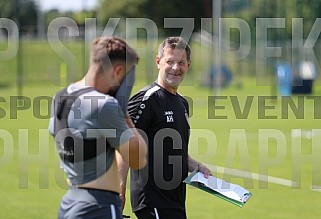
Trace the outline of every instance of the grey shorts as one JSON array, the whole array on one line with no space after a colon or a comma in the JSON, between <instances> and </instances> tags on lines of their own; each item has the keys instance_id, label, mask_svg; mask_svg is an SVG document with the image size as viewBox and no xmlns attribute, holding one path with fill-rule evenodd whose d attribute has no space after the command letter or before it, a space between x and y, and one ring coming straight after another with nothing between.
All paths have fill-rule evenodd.
<instances>
[{"instance_id":1,"label":"grey shorts","mask_svg":"<svg viewBox=\"0 0 321 219\"><path fill-rule=\"evenodd\" d=\"M107 191L91 189L70 189L63 197L60 204L58 215L58 219L90 219L94 218L97 219L102 218L107 219L122 219L122 208L120 199L117 193Z\"/></svg>"}]
</instances>

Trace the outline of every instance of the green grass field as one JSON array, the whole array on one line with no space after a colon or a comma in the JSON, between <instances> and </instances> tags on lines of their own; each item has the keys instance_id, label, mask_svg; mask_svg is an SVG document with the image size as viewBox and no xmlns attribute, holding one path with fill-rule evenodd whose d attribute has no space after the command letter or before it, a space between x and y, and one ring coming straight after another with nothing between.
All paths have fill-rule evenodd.
<instances>
[{"instance_id":1,"label":"green grass field","mask_svg":"<svg viewBox=\"0 0 321 219\"><path fill-rule=\"evenodd\" d=\"M193 113L190 119L191 128L190 153L193 157L207 164L212 165L251 172L259 174L259 179L245 179L241 177L222 173L220 168L213 168L213 174L245 187L253 193L252 197L244 207L240 208L218 198L191 187L187 187L187 213L190 219L201 218L205 219L220 218L235 218L268 219L272 218L293 219L307 218L311 219L320 217L321 211L319 204L321 200L320 191L311 189L313 185L321 187L321 180L320 176L321 136L318 132L319 126L319 119L315 115L320 109L314 109L315 101L306 97L293 96L294 103L298 106L298 99L303 99L304 106L299 110L303 118L297 118L290 108L288 112L288 118L284 118L286 109L282 104L282 100L279 96L276 101L266 100L266 109L263 114L259 111L262 107L259 97L270 96L272 90L267 86L256 86L254 78L244 78L242 88L233 85L222 90L220 94L223 98L214 104L209 98L214 92L199 86L193 74L192 79L188 78L178 91L189 98ZM0 68L6 77L0 80L0 116L0 185L1 195L0 204L2 208L0 212L0 218L48 219L57 217L57 210L60 200L66 189L64 174L59 167L59 161L52 138L47 131L48 121L48 100L59 88L56 84L51 82L44 76L49 66L53 65L52 75L59 74L59 59L52 53L52 58L45 57L39 62L42 68L30 68L36 63L37 58L28 57L30 67L27 79L34 82L27 83L23 90L23 95L30 100L30 107L15 109L16 103L17 88L13 86L15 77L9 73L14 71L15 60L0 63ZM242 111L249 96L253 96L253 100L247 117L243 119L235 116L238 105ZM138 77L138 81L134 89L136 91L146 84L144 78ZM131 213L128 193L126 207L124 213L134 217ZM293 129L303 130L301 137L295 137L291 135ZM286 186L281 179L293 181L298 187ZM314 96L321 96L321 88L314 86ZM268 183L264 183L263 175L268 175L276 178L270 178ZM211 119L209 115L214 116L225 116L228 118L216 119ZM239 102L231 102L231 96L236 96ZM273 116L277 118L269 119L262 116ZM270 135L269 139L264 137ZM312 129L316 130L313 134Z\"/></svg>"}]
</instances>

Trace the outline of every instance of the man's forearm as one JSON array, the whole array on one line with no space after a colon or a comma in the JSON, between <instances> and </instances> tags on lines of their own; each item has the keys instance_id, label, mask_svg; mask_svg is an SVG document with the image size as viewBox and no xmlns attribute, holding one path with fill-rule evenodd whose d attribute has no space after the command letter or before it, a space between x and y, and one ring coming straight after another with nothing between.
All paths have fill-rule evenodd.
<instances>
[{"instance_id":1,"label":"man's forearm","mask_svg":"<svg viewBox=\"0 0 321 219\"><path fill-rule=\"evenodd\" d=\"M188 166L189 172L191 172L198 168L200 164L200 163L189 156L188 157Z\"/></svg>"},{"instance_id":2,"label":"man's forearm","mask_svg":"<svg viewBox=\"0 0 321 219\"><path fill-rule=\"evenodd\" d=\"M205 165L199 162L192 158L193 157L188 156L188 168L190 172L195 171L193 170L197 170L201 172L205 175L206 179L210 174L211 176L211 170Z\"/></svg>"},{"instance_id":3,"label":"man's forearm","mask_svg":"<svg viewBox=\"0 0 321 219\"><path fill-rule=\"evenodd\" d=\"M126 191L126 187L127 179L129 168L128 164L124 161L120 153L118 152L116 152L116 156L118 168L120 180L121 194L119 195L125 195Z\"/></svg>"}]
</instances>

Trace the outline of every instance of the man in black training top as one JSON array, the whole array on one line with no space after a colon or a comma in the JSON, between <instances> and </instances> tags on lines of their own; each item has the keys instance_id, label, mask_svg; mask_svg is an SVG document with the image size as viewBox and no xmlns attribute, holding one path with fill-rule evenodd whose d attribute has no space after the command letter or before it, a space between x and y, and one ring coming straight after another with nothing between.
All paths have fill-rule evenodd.
<instances>
[{"instance_id":1,"label":"man in black training top","mask_svg":"<svg viewBox=\"0 0 321 219\"><path fill-rule=\"evenodd\" d=\"M135 170L131 170L131 203L134 212L139 219L159 218L164 219L182 219L186 218L185 204L186 192L186 187L183 181L187 176L189 171L197 169L208 177L210 170L204 165L191 158L188 154L188 144L190 132L190 127L188 122L189 112L188 102L180 95L177 92L178 87L189 69L191 62L191 54L190 47L182 37L169 37L163 41L159 47L156 62L159 71L157 80L141 90L130 99L128 106L128 111L137 129L143 130L147 137L148 143L148 165L140 171ZM127 172L123 171L121 175L122 184L125 185ZM123 185L122 193L126 192Z\"/></svg>"}]
</instances>

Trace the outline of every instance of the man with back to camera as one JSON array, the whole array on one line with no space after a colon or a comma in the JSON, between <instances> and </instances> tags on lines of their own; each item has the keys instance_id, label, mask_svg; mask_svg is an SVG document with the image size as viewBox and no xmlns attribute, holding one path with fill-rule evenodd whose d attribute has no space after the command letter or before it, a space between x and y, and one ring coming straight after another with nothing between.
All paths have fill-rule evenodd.
<instances>
[{"instance_id":1,"label":"man with back to camera","mask_svg":"<svg viewBox=\"0 0 321 219\"><path fill-rule=\"evenodd\" d=\"M59 219L66 218L105 218L118 219L122 218L122 205L119 195L120 191L120 182L116 154L122 158L131 168L138 169L145 166L147 149L145 142L135 128L129 115L122 109L118 100L114 98L120 91L120 86L128 76L134 74L135 66L138 61L138 54L123 40L116 37L102 37L95 40L92 45L89 69L83 79L70 85L56 94L53 101L52 108L53 115L50 120L49 128L50 132L55 138L57 150L60 156L62 166L67 174L71 187L61 200L58 216Z\"/></svg>"},{"instance_id":2,"label":"man with back to camera","mask_svg":"<svg viewBox=\"0 0 321 219\"><path fill-rule=\"evenodd\" d=\"M179 86L190 67L191 62L190 53L191 55L190 47L182 37L169 37L163 41L159 47L156 62L159 71L157 80L141 90L131 98L128 107L129 113L136 127L144 131L148 139L148 165L144 168L140 170L131 170L131 203L134 212L139 219L153 219L157 218L166 219L184 219L187 217L185 207L186 187L183 181L187 176L189 171L197 169L204 174L206 178L211 174L210 170L204 165L195 160L188 155L188 144L190 132L190 127L188 122L189 110L188 102L177 92ZM126 165L124 163L121 174L122 195L124 196L126 188L127 170Z\"/></svg>"}]
</instances>

